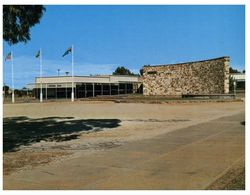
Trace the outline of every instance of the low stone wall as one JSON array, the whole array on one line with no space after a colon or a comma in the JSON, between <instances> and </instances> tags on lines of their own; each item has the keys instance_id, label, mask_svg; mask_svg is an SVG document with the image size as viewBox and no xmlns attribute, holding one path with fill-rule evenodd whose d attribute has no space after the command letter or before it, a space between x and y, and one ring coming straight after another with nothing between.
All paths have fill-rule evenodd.
<instances>
[{"instance_id":1,"label":"low stone wall","mask_svg":"<svg viewBox=\"0 0 250 195\"><path fill-rule=\"evenodd\" d=\"M212 59L208 60L184 63L167 65L147 66L143 66L143 95L162 95L164 96L173 95L179 96L185 94L227 94L229 91L229 65L230 57L222 57L220 58Z\"/></svg>"}]
</instances>

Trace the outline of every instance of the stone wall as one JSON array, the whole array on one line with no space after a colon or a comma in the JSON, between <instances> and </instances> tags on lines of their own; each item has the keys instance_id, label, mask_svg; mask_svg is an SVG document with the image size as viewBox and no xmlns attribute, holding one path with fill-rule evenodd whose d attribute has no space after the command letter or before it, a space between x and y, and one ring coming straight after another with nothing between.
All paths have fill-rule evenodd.
<instances>
[{"instance_id":1,"label":"stone wall","mask_svg":"<svg viewBox=\"0 0 250 195\"><path fill-rule=\"evenodd\" d=\"M229 65L230 57L222 57L219 58L201 61L184 63L167 65L147 66L143 66L143 95L166 95L172 96L188 94L195 94L199 95L208 94L227 94L229 91Z\"/></svg>"}]
</instances>

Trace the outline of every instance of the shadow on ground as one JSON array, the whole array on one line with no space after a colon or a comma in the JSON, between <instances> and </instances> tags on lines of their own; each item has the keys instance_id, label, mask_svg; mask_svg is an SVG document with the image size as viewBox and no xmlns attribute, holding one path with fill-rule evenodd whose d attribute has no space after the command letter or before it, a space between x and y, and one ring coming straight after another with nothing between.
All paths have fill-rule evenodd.
<instances>
[{"instance_id":1,"label":"shadow on ground","mask_svg":"<svg viewBox=\"0 0 250 195\"><path fill-rule=\"evenodd\" d=\"M120 126L120 119L91 119L77 120L73 120L73 117L53 117L33 119L23 116L19 116L21 117L5 118L3 120L3 151L8 152L17 151L20 146L27 145L43 140L46 141L58 141L56 142L66 141L79 138L81 132L101 131L105 128L107 129L116 127Z\"/></svg>"}]
</instances>

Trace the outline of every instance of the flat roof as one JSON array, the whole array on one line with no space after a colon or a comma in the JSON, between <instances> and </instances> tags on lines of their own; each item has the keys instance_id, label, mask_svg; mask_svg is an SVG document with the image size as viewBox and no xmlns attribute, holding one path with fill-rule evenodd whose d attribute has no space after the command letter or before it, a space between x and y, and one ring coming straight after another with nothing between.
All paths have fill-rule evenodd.
<instances>
[{"instance_id":1,"label":"flat roof","mask_svg":"<svg viewBox=\"0 0 250 195\"><path fill-rule=\"evenodd\" d=\"M245 81L245 73L230 73L230 76L237 81Z\"/></svg>"},{"instance_id":2,"label":"flat roof","mask_svg":"<svg viewBox=\"0 0 250 195\"><path fill-rule=\"evenodd\" d=\"M95 75L93 76L73 76L73 82L78 83L140 83L140 76L138 75ZM50 76L48 77L36 77L35 79L35 83L40 83L40 82L49 84L64 83L71 83L72 81L72 76Z\"/></svg>"},{"instance_id":3,"label":"flat roof","mask_svg":"<svg viewBox=\"0 0 250 195\"><path fill-rule=\"evenodd\" d=\"M91 78L102 78L117 77L140 77L140 75L86 75L78 76L80 75L76 75L72 77L76 77ZM63 78L70 77L70 78L73 76L69 75L71 76L61 75L63 76L43 76L42 78ZM34 77L36 78L40 78L41 77Z\"/></svg>"}]
</instances>

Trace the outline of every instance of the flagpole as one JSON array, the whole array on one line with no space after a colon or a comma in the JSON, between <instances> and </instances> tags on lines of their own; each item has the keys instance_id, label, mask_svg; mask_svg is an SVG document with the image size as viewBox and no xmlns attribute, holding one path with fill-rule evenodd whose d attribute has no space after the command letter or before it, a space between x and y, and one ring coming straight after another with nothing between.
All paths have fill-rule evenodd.
<instances>
[{"instance_id":1,"label":"flagpole","mask_svg":"<svg viewBox=\"0 0 250 195\"><path fill-rule=\"evenodd\" d=\"M11 50L11 65L12 79L12 103L15 103L14 86L14 72L13 67L14 69L13 62L13 53Z\"/></svg>"},{"instance_id":2,"label":"flagpole","mask_svg":"<svg viewBox=\"0 0 250 195\"><path fill-rule=\"evenodd\" d=\"M39 55L40 61L40 102L43 102L43 98L42 87L42 51L40 47L40 57Z\"/></svg>"},{"instance_id":3,"label":"flagpole","mask_svg":"<svg viewBox=\"0 0 250 195\"><path fill-rule=\"evenodd\" d=\"M74 99L74 51L73 44L71 49L72 51L71 50L72 54L72 87L71 100L73 103Z\"/></svg>"}]
</instances>

